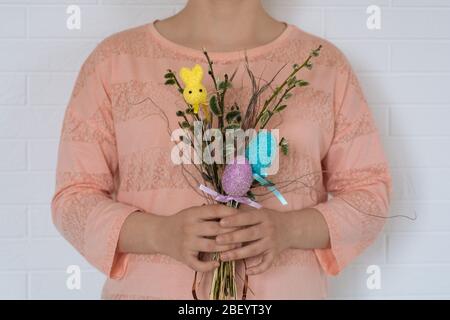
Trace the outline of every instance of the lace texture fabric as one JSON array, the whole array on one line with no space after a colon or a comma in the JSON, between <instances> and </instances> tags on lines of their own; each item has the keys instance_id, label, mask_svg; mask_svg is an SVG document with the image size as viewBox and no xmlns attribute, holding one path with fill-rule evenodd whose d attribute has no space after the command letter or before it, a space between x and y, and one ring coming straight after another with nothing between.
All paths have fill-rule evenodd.
<instances>
[{"instance_id":1,"label":"lace texture fabric","mask_svg":"<svg viewBox=\"0 0 450 320\"><path fill-rule=\"evenodd\" d=\"M170 156L171 148L163 148L153 147L137 152L135 152L125 157L120 162L121 184L120 189L128 192L133 191L139 191L165 189L185 189L190 187L183 173L183 167L172 163Z\"/></svg>"}]
</instances>

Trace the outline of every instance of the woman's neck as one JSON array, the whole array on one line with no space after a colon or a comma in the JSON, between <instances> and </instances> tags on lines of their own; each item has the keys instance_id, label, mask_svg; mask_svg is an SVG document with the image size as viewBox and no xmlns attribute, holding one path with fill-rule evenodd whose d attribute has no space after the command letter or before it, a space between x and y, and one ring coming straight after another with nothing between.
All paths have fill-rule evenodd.
<instances>
[{"instance_id":1,"label":"woman's neck","mask_svg":"<svg viewBox=\"0 0 450 320\"><path fill-rule=\"evenodd\" d=\"M211 51L232 51L244 47L255 47L268 42L276 38L285 28L284 24L272 18L263 7L260 0L189 0L184 8L173 16L159 21L156 26L159 32L164 36L174 42L193 48L200 49L205 46Z\"/></svg>"}]
</instances>

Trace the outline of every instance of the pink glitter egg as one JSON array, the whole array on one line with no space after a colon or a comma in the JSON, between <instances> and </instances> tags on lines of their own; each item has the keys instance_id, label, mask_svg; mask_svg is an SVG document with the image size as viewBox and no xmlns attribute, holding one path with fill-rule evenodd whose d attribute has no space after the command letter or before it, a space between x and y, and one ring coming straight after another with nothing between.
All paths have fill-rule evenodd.
<instances>
[{"instance_id":1,"label":"pink glitter egg","mask_svg":"<svg viewBox=\"0 0 450 320\"><path fill-rule=\"evenodd\" d=\"M252 184L253 180L252 170L251 166L245 158L246 157L237 157L232 164L227 164L224 170L222 178L222 185L223 189L228 195L235 196L244 196L250 188Z\"/></svg>"}]
</instances>

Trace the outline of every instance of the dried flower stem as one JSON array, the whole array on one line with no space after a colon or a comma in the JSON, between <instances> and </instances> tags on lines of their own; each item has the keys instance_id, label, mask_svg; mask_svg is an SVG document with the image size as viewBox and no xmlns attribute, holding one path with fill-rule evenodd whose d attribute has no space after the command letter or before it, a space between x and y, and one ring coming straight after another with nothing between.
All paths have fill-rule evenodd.
<instances>
[{"instance_id":1,"label":"dried flower stem","mask_svg":"<svg viewBox=\"0 0 450 320\"><path fill-rule=\"evenodd\" d=\"M276 88L271 97L267 100L266 100L262 109L258 115L256 119L255 127L257 126L260 121L262 116L266 112L269 105L276 97L292 77L299 71L305 67L310 65L310 62L312 58L317 56L322 47L321 44L317 49L313 50L303 64L299 66L295 66L289 76L285 79L281 85Z\"/></svg>"}]
</instances>

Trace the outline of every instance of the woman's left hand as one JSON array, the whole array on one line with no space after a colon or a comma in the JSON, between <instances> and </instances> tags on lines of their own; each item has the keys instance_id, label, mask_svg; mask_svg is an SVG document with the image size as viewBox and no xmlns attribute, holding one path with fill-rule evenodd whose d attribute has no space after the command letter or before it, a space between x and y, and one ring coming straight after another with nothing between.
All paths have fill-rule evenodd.
<instances>
[{"instance_id":1,"label":"woman's left hand","mask_svg":"<svg viewBox=\"0 0 450 320\"><path fill-rule=\"evenodd\" d=\"M220 224L224 227L242 227L241 229L217 236L215 241L219 244L249 243L239 248L225 251L220 254L222 261L243 259L255 256L262 255L262 260L260 264L251 267L247 269L247 274L257 274L266 271L271 265L280 252L290 247L292 238L290 230L291 222L291 214L263 208L258 210L254 209L244 210L238 214L233 216L222 218Z\"/></svg>"}]
</instances>

